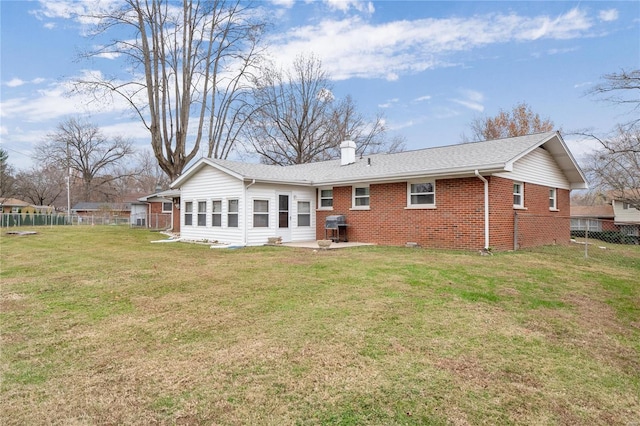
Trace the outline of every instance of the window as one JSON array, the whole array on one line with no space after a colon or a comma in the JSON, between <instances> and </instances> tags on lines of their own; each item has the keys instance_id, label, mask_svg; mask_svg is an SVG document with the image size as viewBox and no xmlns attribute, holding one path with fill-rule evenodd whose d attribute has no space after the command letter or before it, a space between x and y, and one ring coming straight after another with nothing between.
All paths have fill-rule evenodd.
<instances>
[{"instance_id":1,"label":"window","mask_svg":"<svg viewBox=\"0 0 640 426\"><path fill-rule=\"evenodd\" d=\"M163 202L162 205L162 212L165 213L170 213L172 210L172 203L170 202Z\"/></svg>"},{"instance_id":2,"label":"window","mask_svg":"<svg viewBox=\"0 0 640 426\"><path fill-rule=\"evenodd\" d=\"M623 210L628 210L630 205L628 202L623 202Z\"/></svg>"},{"instance_id":3,"label":"window","mask_svg":"<svg viewBox=\"0 0 640 426\"><path fill-rule=\"evenodd\" d=\"M189 226L193 224L192 219L193 207L193 203L191 202L185 202L184 217L184 222L186 226Z\"/></svg>"},{"instance_id":4,"label":"window","mask_svg":"<svg viewBox=\"0 0 640 426\"><path fill-rule=\"evenodd\" d=\"M320 189L319 194L319 203L320 209L331 209L333 206L333 190L331 189Z\"/></svg>"},{"instance_id":5,"label":"window","mask_svg":"<svg viewBox=\"0 0 640 426\"><path fill-rule=\"evenodd\" d=\"M418 183L410 183L408 188L409 192L409 206L414 207L435 206L435 186L433 182L420 182Z\"/></svg>"},{"instance_id":6,"label":"window","mask_svg":"<svg viewBox=\"0 0 640 426\"><path fill-rule=\"evenodd\" d=\"M557 210L557 206L556 189L554 188L550 189L549 190L549 209L552 210Z\"/></svg>"},{"instance_id":7,"label":"window","mask_svg":"<svg viewBox=\"0 0 640 426\"><path fill-rule=\"evenodd\" d=\"M213 200L212 203L212 226L217 227L221 227L222 225L222 201L220 200Z\"/></svg>"},{"instance_id":8,"label":"window","mask_svg":"<svg viewBox=\"0 0 640 426\"><path fill-rule=\"evenodd\" d=\"M353 208L368 208L370 204L369 187L353 187Z\"/></svg>"},{"instance_id":9,"label":"window","mask_svg":"<svg viewBox=\"0 0 640 426\"><path fill-rule=\"evenodd\" d=\"M520 208L524 207L523 196L523 184L518 182L514 182L513 187L513 206L516 208Z\"/></svg>"},{"instance_id":10,"label":"window","mask_svg":"<svg viewBox=\"0 0 640 426\"><path fill-rule=\"evenodd\" d=\"M238 227L238 205L239 201L237 199L235 200L228 200L227 224L228 227Z\"/></svg>"},{"instance_id":11,"label":"window","mask_svg":"<svg viewBox=\"0 0 640 426\"><path fill-rule=\"evenodd\" d=\"M311 203L308 201L298 201L298 227L307 227L311 225L311 220L310 222L311 214Z\"/></svg>"},{"instance_id":12,"label":"window","mask_svg":"<svg viewBox=\"0 0 640 426\"><path fill-rule=\"evenodd\" d=\"M206 226L206 201L201 201L199 202L198 203L198 217L197 215L198 226Z\"/></svg>"},{"instance_id":13,"label":"window","mask_svg":"<svg viewBox=\"0 0 640 426\"><path fill-rule=\"evenodd\" d=\"M254 200L253 205L253 227L269 227L269 200Z\"/></svg>"}]
</instances>

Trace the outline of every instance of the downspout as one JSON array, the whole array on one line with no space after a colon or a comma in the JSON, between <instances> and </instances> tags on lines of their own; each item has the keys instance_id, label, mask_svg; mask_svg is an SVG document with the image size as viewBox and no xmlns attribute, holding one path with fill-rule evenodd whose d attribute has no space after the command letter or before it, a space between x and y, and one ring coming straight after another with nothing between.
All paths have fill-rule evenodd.
<instances>
[{"instance_id":1,"label":"downspout","mask_svg":"<svg viewBox=\"0 0 640 426\"><path fill-rule=\"evenodd\" d=\"M244 245L247 246L248 244L248 230L247 213L248 209L247 198L247 192L250 187L256 183L256 181L254 178L251 183L244 187L243 196L243 227L244 231L243 233Z\"/></svg>"},{"instance_id":2,"label":"downspout","mask_svg":"<svg viewBox=\"0 0 640 426\"><path fill-rule=\"evenodd\" d=\"M489 249L490 245L489 244L489 195L488 180L481 175L478 170L475 170L475 175L484 182L484 223L485 245L484 249Z\"/></svg>"}]
</instances>

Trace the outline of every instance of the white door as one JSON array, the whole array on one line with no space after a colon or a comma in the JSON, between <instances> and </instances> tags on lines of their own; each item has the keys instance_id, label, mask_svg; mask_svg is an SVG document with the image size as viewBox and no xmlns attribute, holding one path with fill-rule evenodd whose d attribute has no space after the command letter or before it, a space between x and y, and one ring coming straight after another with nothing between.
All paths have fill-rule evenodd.
<instances>
[{"instance_id":1,"label":"white door","mask_svg":"<svg viewBox=\"0 0 640 426\"><path fill-rule=\"evenodd\" d=\"M281 237L283 242L291 242L291 210L290 206L291 194L289 193L278 193L278 223L277 236Z\"/></svg>"}]
</instances>

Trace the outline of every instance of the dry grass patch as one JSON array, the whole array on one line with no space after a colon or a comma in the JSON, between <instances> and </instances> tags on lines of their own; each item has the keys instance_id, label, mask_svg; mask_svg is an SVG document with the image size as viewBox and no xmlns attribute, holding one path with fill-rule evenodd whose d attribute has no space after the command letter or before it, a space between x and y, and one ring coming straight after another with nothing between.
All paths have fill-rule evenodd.
<instances>
[{"instance_id":1,"label":"dry grass patch","mask_svg":"<svg viewBox=\"0 0 640 426\"><path fill-rule=\"evenodd\" d=\"M28 238L1 238L2 284L0 299L2 332L0 421L4 424L624 424L639 421L640 360L640 290L635 279L640 273L640 249L624 248L624 261L609 256L587 261L572 248L553 248L483 257L469 253L374 247L318 252L280 247L213 250L201 245L148 243L158 236L145 231L108 227L47 228Z\"/></svg>"}]
</instances>

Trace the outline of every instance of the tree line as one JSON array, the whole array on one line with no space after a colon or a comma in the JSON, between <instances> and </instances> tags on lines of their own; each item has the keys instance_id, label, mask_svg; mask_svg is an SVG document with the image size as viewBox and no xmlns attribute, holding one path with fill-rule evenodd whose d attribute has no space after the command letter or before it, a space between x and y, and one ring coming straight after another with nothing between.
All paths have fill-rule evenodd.
<instances>
[{"instance_id":1,"label":"tree line","mask_svg":"<svg viewBox=\"0 0 640 426\"><path fill-rule=\"evenodd\" d=\"M331 77L313 54L301 54L289 65L275 65L266 58L263 40L268 27L250 3L237 0L228 1L184 0L180 3L157 0L126 0L115 8L85 18L85 22L94 22L91 35L109 40L81 54L81 58L90 59L105 56L124 58L128 75L114 77L94 74L76 81L73 90L91 95L96 102L109 102L114 96L123 98L150 134L150 152L134 154L131 140L121 137L106 138L97 126L78 117L64 120L35 151L38 168L13 176L7 162L7 152L2 153L2 194L17 190L31 201L45 204L59 197L67 179L81 201L112 198L126 189L150 193L158 185L174 180L196 156L205 152L208 157L225 159L232 153L242 150L254 153L266 164L287 165L326 160L339 156L339 143L346 139L355 140L360 154L404 150L404 138L388 138L383 115L368 118L358 111L356 102L349 96L339 99L334 95ZM598 187L615 189L638 207L638 119L618 127L615 133L607 135L588 134L600 142L602 148L588 160L588 172ZM553 122L536 114L524 101L509 111L502 110L494 117L478 117L471 124L472 138L463 136L464 141L515 136L553 129ZM610 102L628 104L637 112L640 71L624 71L604 76L603 83L595 87L592 94L603 95Z\"/></svg>"}]
</instances>

